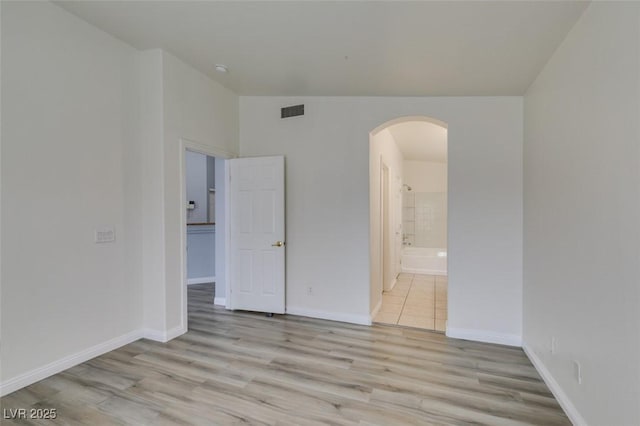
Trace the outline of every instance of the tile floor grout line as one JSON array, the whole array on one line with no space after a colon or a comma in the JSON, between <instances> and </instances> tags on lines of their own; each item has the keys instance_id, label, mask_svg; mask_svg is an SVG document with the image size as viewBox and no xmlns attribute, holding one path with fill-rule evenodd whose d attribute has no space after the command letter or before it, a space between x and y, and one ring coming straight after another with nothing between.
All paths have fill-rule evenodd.
<instances>
[{"instance_id":1,"label":"tile floor grout line","mask_svg":"<svg viewBox=\"0 0 640 426\"><path fill-rule=\"evenodd\" d=\"M423 311L425 315L425 319L431 319L433 322L431 327L414 325L406 325L409 327L438 332L443 332L437 327L438 317L438 309L440 302L438 298L438 276L427 274L423 274L426 278L428 275L428 280L422 280L417 278L424 276L419 274L402 274L402 278L408 279L407 283L408 287L405 291L401 291L404 295L392 294L387 294L383 290L382 314L391 315L397 315L394 320L383 321L374 319L375 323L403 326L400 322L405 316L410 317L419 317L423 314L411 314L406 311L407 307L414 306L416 301L419 306L426 306L419 303L423 296L417 296L413 293L418 290L422 291L422 287L417 287L418 284L425 284L432 285L431 302L433 306L431 315L427 310ZM389 304L384 304L384 295L391 297L402 298L402 302L397 305L395 303ZM389 312L385 312L384 306L400 306L400 309L396 311L398 313ZM409 300L410 295L414 298ZM441 319L441 321L446 321L446 319ZM446 281L445 283L445 292L446 290Z\"/></svg>"},{"instance_id":2,"label":"tile floor grout line","mask_svg":"<svg viewBox=\"0 0 640 426\"><path fill-rule=\"evenodd\" d=\"M413 287L413 282L415 278L415 273L411 278L411 282L408 290L404 298L403 304L398 317L396 321L396 325L399 325L400 318L402 317L402 314L404 310L405 305L412 287Z\"/></svg>"}]
</instances>

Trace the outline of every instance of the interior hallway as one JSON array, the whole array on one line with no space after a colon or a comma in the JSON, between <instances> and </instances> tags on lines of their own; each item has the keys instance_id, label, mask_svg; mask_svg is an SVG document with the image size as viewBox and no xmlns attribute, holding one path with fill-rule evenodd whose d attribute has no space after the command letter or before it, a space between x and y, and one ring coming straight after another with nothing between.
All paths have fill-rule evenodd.
<instances>
[{"instance_id":1,"label":"interior hallway","mask_svg":"<svg viewBox=\"0 0 640 426\"><path fill-rule=\"evenodd\" d=\"M398 277L395 285L390 292L383 291L382 306L374 321L378 323L400 325L444 332L446 328L447 312L447 276L440 276L402 273Z\"/></svg>"}]
</instances>

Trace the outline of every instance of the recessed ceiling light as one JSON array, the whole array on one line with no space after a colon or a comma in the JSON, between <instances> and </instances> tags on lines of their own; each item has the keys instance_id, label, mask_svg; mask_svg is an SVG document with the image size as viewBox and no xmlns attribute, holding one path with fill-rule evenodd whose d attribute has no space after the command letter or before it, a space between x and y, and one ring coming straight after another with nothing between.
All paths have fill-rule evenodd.
<instances>
[{"instance_id":1,"label":"recessed ceiling light","mask_svg":"<svg viewBox=\"0 0 640 426\"><path fill-rule=\"evenodd\" d=\"M216 64L215 67L214 67L217 72L223 73L227 73L228 71L228 70L227 66L220 64Z\"/></svg>"}]
</instances>

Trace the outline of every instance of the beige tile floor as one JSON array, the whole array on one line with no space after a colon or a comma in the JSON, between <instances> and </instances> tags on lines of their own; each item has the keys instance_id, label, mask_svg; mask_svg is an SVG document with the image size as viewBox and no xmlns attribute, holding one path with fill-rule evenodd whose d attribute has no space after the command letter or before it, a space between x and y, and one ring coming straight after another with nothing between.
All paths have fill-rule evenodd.
<instances>
[{"instance_id":1,"label":"beige tile floor","mask_svg":"<svg viewBox=\"0 0 640 426\"><path fill-rule=\"evenodd\" d=\"M447 276L441 276L401 273L391 291L383 292L382 306L374 321L380 323L399 325L445 332L447 316Z\"/></svg>"}]
</instances>

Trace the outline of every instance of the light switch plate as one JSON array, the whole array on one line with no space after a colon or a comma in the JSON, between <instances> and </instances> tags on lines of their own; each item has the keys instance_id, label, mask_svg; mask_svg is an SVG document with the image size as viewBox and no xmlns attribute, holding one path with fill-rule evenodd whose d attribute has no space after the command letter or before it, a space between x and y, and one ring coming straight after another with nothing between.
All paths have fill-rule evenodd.
<instances>
[{"instance_id":1,"label":"light switch plate","mask_svg":"<svg viewBox=\"0 0 640 426\"><path fill-rule=\"evenodd\" d=\"M111 242L115 241L115 229L112 227L106 227L108 228L103 228L95 230L95 243L104 243Z\"/></svg>"}]
</instances>

